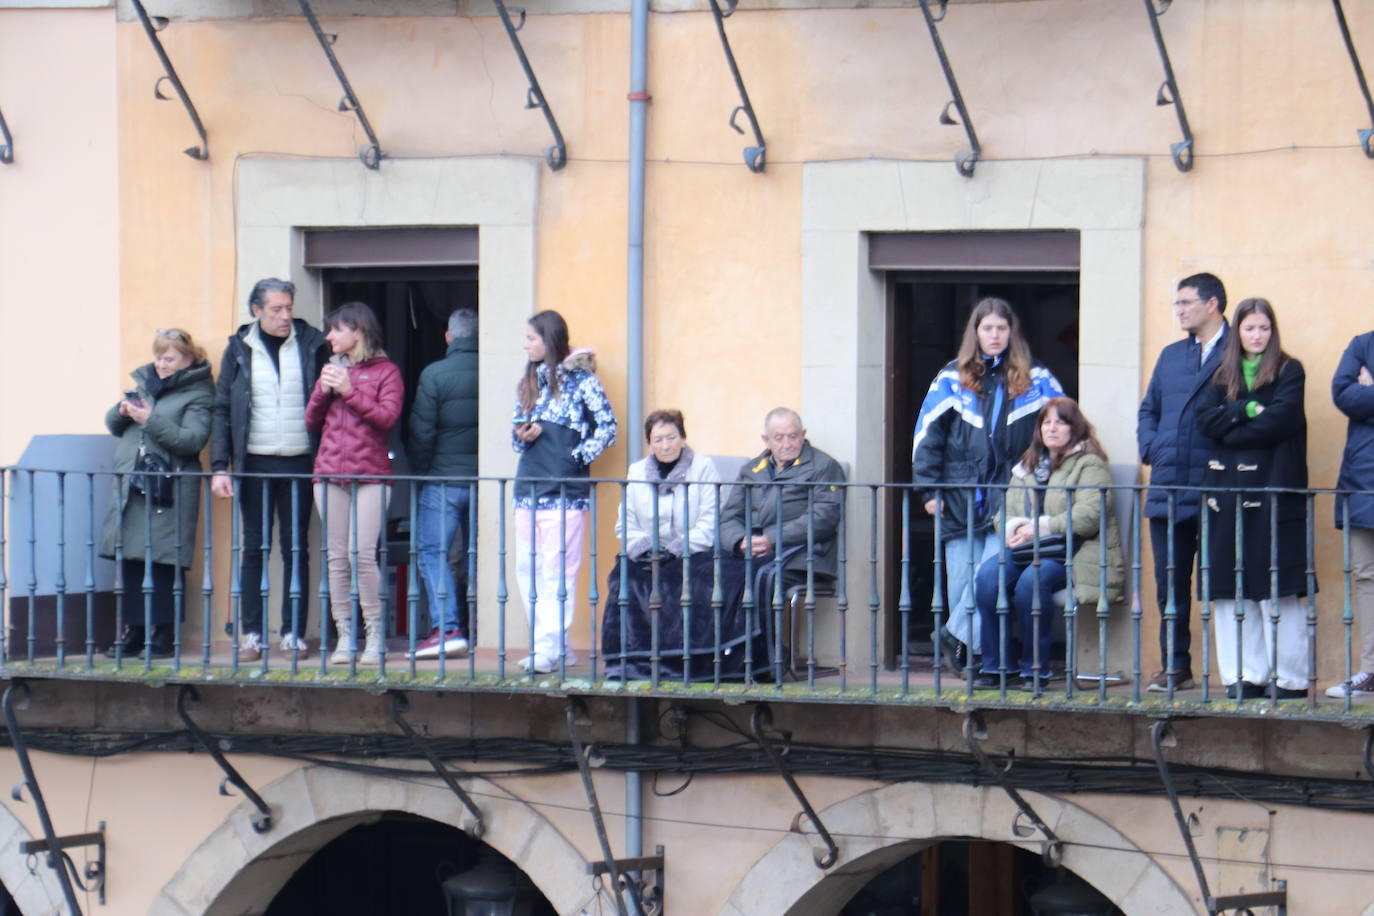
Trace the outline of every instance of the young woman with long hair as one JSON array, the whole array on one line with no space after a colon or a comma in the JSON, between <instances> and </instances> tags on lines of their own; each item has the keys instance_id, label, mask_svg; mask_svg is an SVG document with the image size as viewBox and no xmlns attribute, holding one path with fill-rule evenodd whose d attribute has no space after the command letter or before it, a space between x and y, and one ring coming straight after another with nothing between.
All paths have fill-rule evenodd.
<instances>
[{"instance_id":1,"label":"young woman with long hair","mask_svg":"<svg viewBox=\"0 0 1374 916\"><path fill-rule=\"evenodd\" d=\"M575 664L576 660L567 642L576 607L575 586L582 558L585 521L589 504L589 465L616 440L617 425L614 414L596 373L594 355L587 349L571 350L567 324L557 311L544 310L529 318L523 344L529 362L517 388L512 430L512 445L520 453L514 490L518 587L524 589L534 651L518 663L528 672L550 672L560 663Z\"/></svg>"},{"instance_id":2,"label":"young woman with long hair","mask_svg":"<svg viewBox=\"0 0 1374 916\"><path fill-rule=\"evenodd\" d=\"M1034 360L1020 330L1017 316L1006 300L990 297L980 300L971 312L957 357L935 376L919 412L913 440L913 483L923 490L924 511L937 518L947 584L946 619L943 630L935 635L945 661L957 674L974 661L981 648L981 635L974 618L973 573L996 552L998 540L992 528L1012 466L1030 442L1038 411L1049 399L1064 395L1063 388L1046 367Z\"/></svg>"},{"instance_id":3,"label":"young woman with long hair","mask_svg":"<svg viewBox=\"0 0 1374 916\"><path fill-rule=\"evenodd\" d=\"M392 475L388 444L389 434L401 415L405 386L399 370L381 348L381 330L373 311L362 302L349 302L326 316L327 339L334 353L315 386L306 409L306 427L321 438L314 465L316 503L323 518L327 548L330 609L339 637L330 663L378 665L384 653L385 625L381 612L376 547L385 522L387 479ZM359 655L351 590L356 573L359 615L367 633L364 647Z\"/></svg>"},{"instance_id":4,"label":"young woman with long hair","mask_svg":"<svg viewBox=\"0 0 1374 916\"><path fill-rule=\"evenodd\" d=\"M1197 409L1198 428L1213 443L1203 484L1204 510L1210 512L1206 549L1209 563L1208 591L1199 596L1212 601L1219 675L1233 698L1258 697L1274 687L1280 700L1307 696L1309 642L1305 611L1299 598L1307 595L1305 499L1301 493L1269 494L1264 488L1307 488L1305 396L1305 373L1301 362L1283 352L1275 310L1265 298L1248 298L1238 305L1218 368ZM1236 556L1236 511L1242 514L1242 552ZM1277 562L1277 590L1271 577L1272 562ZM1271 524L1276 521L1277 540L1271 540Z\"/></svg>"}]
</instances>

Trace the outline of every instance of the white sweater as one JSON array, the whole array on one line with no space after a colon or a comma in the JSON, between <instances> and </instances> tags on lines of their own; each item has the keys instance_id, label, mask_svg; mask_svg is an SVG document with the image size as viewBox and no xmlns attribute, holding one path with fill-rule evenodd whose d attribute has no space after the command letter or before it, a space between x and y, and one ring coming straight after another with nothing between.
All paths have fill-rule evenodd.
<instances>
[{"instance_id":1,"label":"white sweater","mask_svg":"<svg viewBox=\"0 0 1374 916\"><path fill-rule=\"evenodd\" d=\"M716 488L710 484L721 480L711 458L696 453L687 473L689 485L677 484L670 496L658 496L659 481L646 482L646 470L652 456L632 464L628 470L624 499L624 525L620 509L616 516L616 534L627 548L638 539L652 539L655 499L658 503L659 546L666 547L671 540L682 535L684 528L684 498L689 499L688 512L690 535L685 539L691 553L711 549L714 543L718 507Z\"/></svg>"}]
</instances>

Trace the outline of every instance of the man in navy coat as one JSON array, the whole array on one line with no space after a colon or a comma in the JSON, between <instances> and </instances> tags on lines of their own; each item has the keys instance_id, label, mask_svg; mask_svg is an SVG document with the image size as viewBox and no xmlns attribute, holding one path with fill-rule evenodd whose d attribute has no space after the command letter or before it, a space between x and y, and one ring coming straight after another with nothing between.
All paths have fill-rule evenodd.
<instances>
[{"instance_id":1,"label":"man in navy coat","mask_svg":"<svg viewBox=\"0 0 1374 916\"><path fill-rule=\"evenodd\" d=\"M1138 413L1137 436L1141 463L1151 466L1150 482L1159 487L1187 487L1179 490L1151 488L1144 513L1149 520L1160 621L1161 669L1152 675L1146 689L1153 692L1174 689L1193 688L1190 627L1192 580L1198 548L1200 494L1210 443L1197 429L1195 414L1197 402L1219 364L1228 327L1224 314L1227 294L1221 281L1211 273L1198 273L1179 281L1173 309L1187 338L1166 346L1159 356Z\"/></svg>"}]
</instances>

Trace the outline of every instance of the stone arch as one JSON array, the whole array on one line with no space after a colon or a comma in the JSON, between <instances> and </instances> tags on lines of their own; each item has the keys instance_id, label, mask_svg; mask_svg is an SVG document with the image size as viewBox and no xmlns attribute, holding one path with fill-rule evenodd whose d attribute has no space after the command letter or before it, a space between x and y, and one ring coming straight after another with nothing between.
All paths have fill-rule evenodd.
<instances>
[{"instance_id":1,"label":"stone arch","mask_svg":"<svg viewBox=\"0 0 1374 916\"><path fill-rule=\"evenodd\" d=\"M34 838L19 820L7 807L0 805L0 880L24 916L59 916L65 911L65 902L55 871L47 865L43 856L39 853L33 872L29 871L28 856L20 852L20 844Z\"/></svg>"},{"instance_id":2,"label":"stone arch","mask_svg":"<svg viewBox=\"0 0 1374 916\"><path fill-rule=\"evenodd\" d=\"M272 830L260 835L251 828L251 816L257 812L247 800L234 808L224 822L188 858L158 894L147 912L160 916L247 916L262 913L293 873L319 849L348 830L386 811L402 811L471 832L472 816L446 787L317 767L301 767L259 790L277 820ZM486 830L481 839L522 869L559 912L576 911L592 894L583 856L544 816L485 780L472 779L468 790L483 795L477 799Z\"/></svg>"},{"instance_id":3,"label":"stone arch","mask_svg":"<svg viewBox=\"0 0 1374 916\"><path fill-rule=\"evenodd\" d=\"M1011 828L1019 811L1000 788L902 782L858 794L826 808L819 814L840 847L839 861L824 873L813 864L813 847L820 845L814 834L788 834L759 859L734 890L721 916L754 916L761 913L813 916L832 914L872 877L917 851L947 838L970 837L1009 843L1037 853L1041 847L1037 835L1026 839L1013 834ZM1033 792L1021 793L1065 844L1063 865L1097 888L1126 913L1140 912L1196 913L1198 904L1144 851L1097 815L1065 799Z\"/></svg>"}]
</instances>

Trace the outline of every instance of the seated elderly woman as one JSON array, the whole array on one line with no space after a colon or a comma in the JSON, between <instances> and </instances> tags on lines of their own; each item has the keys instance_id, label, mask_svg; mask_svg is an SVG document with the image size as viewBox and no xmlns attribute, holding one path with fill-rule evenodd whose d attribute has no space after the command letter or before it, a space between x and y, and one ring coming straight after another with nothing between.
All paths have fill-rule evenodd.
<instances>
[{"instance_id":1,"label":"seated elderly woman","mask_svg":"<svg viewBox=\"0 0 1374 916\"><path fill-rule=\"evenodd\" d=\"M975 579L975 600L981 624L982 672L974 681L975 687L999 687L1001 674L1022 679L1022 689L1034 689L1036 675L1043 681L1063 677L1063 661L1051 662L1054 615L1059 611L1052 596L1066 586L1071 567L1074 601L1081 608L1095 608L1104 590L1109 604L1122 599L1125 577L1124 554L1112 505L1111 478L1106 455L1089 423L1074 400L1062 397L1050 400L1040 411L1031 444L1013 469L1005 500L1005 515L995 519L1006 546L978 569ZM1004 633L997 608L1002 594L1009 609ZM1101 539L1106 532L1106 570L1101 569ZM1068 559L1068 532L1072 532L1072 560Z\"/></svg>"},{"instance_id":2,"label":"seated elderly woman","mask_svg":"<svg viewBox=\"0 0 1374 916\"><path fill-rule=\"evenodd\" d=\"M639 678L652 676L656 617L659 675L666 678L682 678L685 668L691 678L712 678L715 632L713 601L719 474L709 458L695 454L686 441L685 422L679 410L656 410L645 419L644 433L651 455L629 467L615 529L624 549L608 578L601 637L607 677ZM738 611L743 582L741 560L721 549L723 598L722 641L725 648L743 639L744 627ZM689 578L690 596L686 646L681 601L684 570Z\"/></svg>"}]
</instances>

